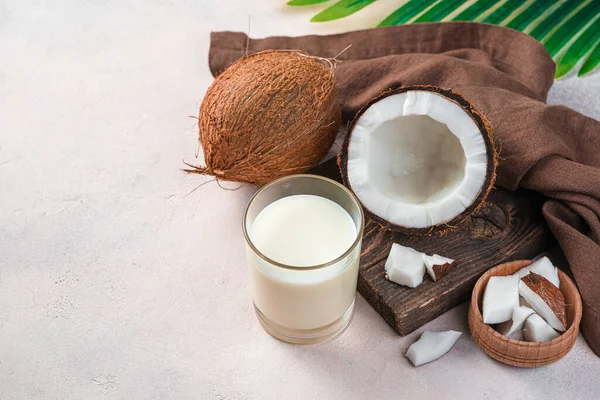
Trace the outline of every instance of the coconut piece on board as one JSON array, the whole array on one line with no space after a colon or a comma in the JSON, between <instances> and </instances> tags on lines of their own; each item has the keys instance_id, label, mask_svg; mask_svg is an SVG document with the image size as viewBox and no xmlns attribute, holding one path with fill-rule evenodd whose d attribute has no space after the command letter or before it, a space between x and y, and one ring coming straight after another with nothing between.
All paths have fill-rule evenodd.
<instances>
[{"instance_id":1,"label":"coconut piece on board","mask_svg":"<svg viewBox=\"0 0 600 400\"><path fill-rule=\"evenodd\" d=\"M434 282L436 282L440 279L447 275L450 270L454 264L454 260L452 259L435 254L430 256L423 254L423 259L425 263L426 270Z\"/></svg>"},{"instance_id":2,"label":"coconut piece on board","mask_svg":"<svg viewBox=\"0 0 600 400\"><path fill-rule=\"evenodd\" d=\"M436 360L440 358L444 355L451 349L462 334L462 332L450 330L448 331L436 332L424 331L419 339L419 340L412 344L407 351L406 356L414 366L419 366Z\"/></svg>"},{"instance_id":3,"label":"coconut piece on board","mask_svg":"<svg viewBox=\"0 0 600 400\"><path fill-rule=\"evenodd\" d=\"M549 325L556 330L565 332L567 323L566 316L566 308L564 296L560 289L559 289L544 277L533 272L531 272L523 277L519 283L519 293L531 306L540 316L544 318Z\"/></svg>"},{"instance_id":4,"label":"coconut piece on board","mask_svg":"<svg viewBox=\"0 0 600 400\"><path fill-rule=\"evenodd\" d=\"M523 336L526 341L533 342L542 342L549 341L555 338L560 336L544 319L537 314L533 313L535 314L530 315L525 322L523 330Z\"/></svg>"},{"instance_id":5,"label":"coconut piece on board","mask_svg":"<svg viewBox=\"0 0 600 400\"><path fill-rule=\"evenodd\" d=\"M425 271L425 264L422 257L423 253L419 252L413 248L407 247L394 243L385 264L386 278L393 282L413 288L417 286L422 282Z\"/></svg>"},{"instance_id":6,"label":"coconut piece on board","mask_svg":"<svg viewBox=\"0 0 600 400\"><path fill-rule=\"evenodd\" d=\"M496 324L511 320L514 308L519 306L519 278L515 275L507 276L494 276L490 277L485 290L483 302L483 319L485 324Z\"/></svg>"}]
</instances>

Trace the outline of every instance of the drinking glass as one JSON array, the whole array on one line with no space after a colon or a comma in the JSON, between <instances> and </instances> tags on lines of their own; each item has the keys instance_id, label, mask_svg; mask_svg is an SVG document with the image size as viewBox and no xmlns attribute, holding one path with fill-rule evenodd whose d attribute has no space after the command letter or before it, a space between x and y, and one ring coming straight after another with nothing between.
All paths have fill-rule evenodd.
<instances>
[{"instance_id":1,"label":"drinking glass","mask_svg":"<svg viewBox=\"0 0 600 400\"><path fill-rule=\"evenodd\" d=\"M364 222L363 210L355 195L342 185L330 179L315 175L304 174L281 178L261 188L250 200L243 217L243 232L246 244L247 261L249 265L251 293L255 311L259 321L267 332L276 338L286 342L305 344L318 342L335 336L342 332L349 322L353 313ZM286 265L271 259L263 254L256 248L251 239L252 224L260 212L270 204L284 197L303 194L320 196L337 203L351 216L356 228L356 237L350 248L333 260L319 265L299 266Z\"/></svg>"}]
</instances>

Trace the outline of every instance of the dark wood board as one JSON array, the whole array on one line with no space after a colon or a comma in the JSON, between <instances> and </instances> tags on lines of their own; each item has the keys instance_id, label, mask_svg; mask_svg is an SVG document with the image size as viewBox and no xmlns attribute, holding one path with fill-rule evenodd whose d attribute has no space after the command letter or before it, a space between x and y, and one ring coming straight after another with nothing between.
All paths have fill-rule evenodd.
<instances>
[{"instance_id":1,"label":"dark wood board","mask_svg":"<svg viewBox=\"0 0 600 400\"><path fill-rule=\"evenodd\" d=\"M468 300L478 278L486 271L494 266L507 261L532 258L552 247L555 242L541 214L542 198L533 192L522 190L513 192L498 188L492 191L484 207L449 233L427 237L408 236L384 230L366 217L357 290L399 335L407 335L462 302ZM427 254L439 254L456 260L456 264L448 275L434 283L426 273L423 284L415 288L398 285L385 279L384 265L393 243L409 246ZM336 163L332 160L314 169L312 173L342 181Z\"/></svg>"}]
</instances>

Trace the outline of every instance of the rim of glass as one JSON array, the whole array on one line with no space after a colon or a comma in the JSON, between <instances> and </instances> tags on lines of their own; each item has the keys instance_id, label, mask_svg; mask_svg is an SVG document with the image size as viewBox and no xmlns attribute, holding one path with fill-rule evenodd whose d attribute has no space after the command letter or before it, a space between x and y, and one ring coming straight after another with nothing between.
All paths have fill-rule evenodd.
<instances>
[{"instance_id":1,"label":"rim of glass","mask_svg":"<svg viewBox=\"0 0 600 400\"><path fill-rule=\"evenodd\" d=\"M277 179L269 183L261 188L252 196L247 205L243 215L242 228L245 240L255 254L267 262L280 268L295 270L314 270L328 267L342 260L348 256L362 240L364 224L364 213L360 202L356 196L347 188L343 185L331 179L317 175L307 174L296 174ZM257 249L252 242L249 236L246 222L249 209L256 197L268 188L284 181L297 179L298 178L307 178L321 180L334 185L342 189L352 200L356 205L360 213L360 225L357 230L357 234L355 239L351 246L340 256L328 262L311 266L296 266L284 264L271 259Z\"/></svg>"}]
</instances>

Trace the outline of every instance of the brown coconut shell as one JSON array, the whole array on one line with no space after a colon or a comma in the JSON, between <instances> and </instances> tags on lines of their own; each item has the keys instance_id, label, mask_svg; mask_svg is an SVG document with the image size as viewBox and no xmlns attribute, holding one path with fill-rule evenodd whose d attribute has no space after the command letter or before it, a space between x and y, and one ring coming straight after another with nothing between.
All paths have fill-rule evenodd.
<instances>
[{"instance_id":1,"label":"brown coconut shell","mask_svg":"<svg viewBox=\"0 0 600 400\"><path fill-rule=\"evenodd\" d=\"M334 142L341 120L341 111L334 84L333 65L326 60L310 56L298 51L277 51L267 50L241 58L219 75L207 91L200 107L198 125L200 133L199 140L203 148L206 167L188 165L186 172L213 175L218 179L262 185L286 175L303 173L316 166L328 152Z\"/></svg>"},{"instance_id":2,"label":"brown coconut shell","mask_svg":"<svg viewBox=\"0 0 600 400\"><path fill-rule=\"evenodd\" d=\"M456 262L452 262L452 263L439 264L433 265L432 269L436 279L435 278L436 283L438 281L447 275L453 267L455 263Z\"/></svg>"},{"instance_id":3,"label":"brown coconut shell","mask_svg":"<svg viewBox=\"0 0 600 400\"><path fill-rule=\"evenodd\" d=\"M345 139L338 156L338 163L344 184L352 191L348 178L348 148L352 138L353 129L360 118L369 107L386 97L410 91L429 91L442 96L460 106L475 123L479 129L486 147L487 165L486 177L479 193L471 205L458 215L451 219L430 227L421 228L407 227L394 224L376 215L363 205L364 211L372 220L380 225L383 229L395 231L410 235L428 236L437 233L441 234L455 229L457 225L464 221L474 212L483 206L494 184L496 178L497 158L497 153L495 148L491 125L481 113L474 109L471 103L460 94L454 91L429 85L414 85L390 89L382 93L377 97L371 100L360 109L348 126Z\"/></svg>"}]
</instances>

